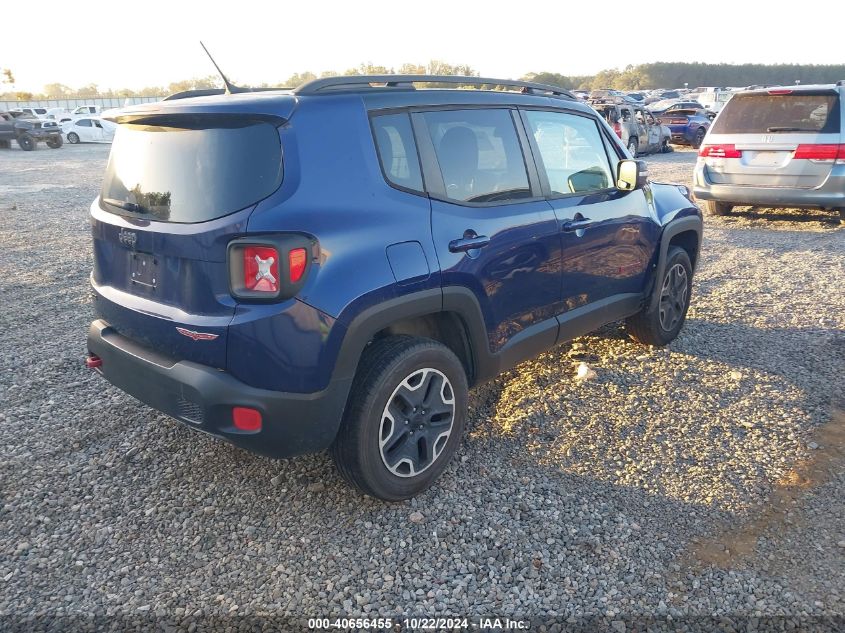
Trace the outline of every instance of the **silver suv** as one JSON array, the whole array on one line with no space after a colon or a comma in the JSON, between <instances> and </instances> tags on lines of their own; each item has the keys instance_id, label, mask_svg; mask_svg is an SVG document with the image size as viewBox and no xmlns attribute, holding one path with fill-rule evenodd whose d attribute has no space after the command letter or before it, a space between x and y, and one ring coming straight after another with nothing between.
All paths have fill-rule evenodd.
<instances>
[{"instance_id":1,"label":"silver suv","mask_svg":"<svg viewBox=\"0 0 845 633\"><path fill-rule=\"evenodd\" d=\"M781 87L739 92L728 101L714 122L702 144L693 177L694 194L704 210L714 215L725 215L736 205L754 205L778 207L804 207L839 210L840 216L845 221L845 135L842 130L845 119L845 88L842 81L834 85L812 85L797 87Z\"/></svg>"}]
</instances>

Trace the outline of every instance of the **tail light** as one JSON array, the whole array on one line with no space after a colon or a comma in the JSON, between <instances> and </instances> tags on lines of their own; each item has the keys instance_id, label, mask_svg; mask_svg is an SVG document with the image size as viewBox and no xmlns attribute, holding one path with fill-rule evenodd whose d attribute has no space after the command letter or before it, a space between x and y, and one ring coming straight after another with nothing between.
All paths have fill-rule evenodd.
<instances>
[{"instance_id":1,"label":"tail light","mask_svg":"<svg viewBox=\"0 0 845 633\"><path fill-rule=\"evenodd\" d=\"M742 154L742 151L736 149L735 145L731 144L725 144L721 145L703 145L699 152L699 156L703 157L722 158L741 158Z\"/></svg>"},{"instance_id":2,"label":"tail light","mask_svg":"<svg viewBox=\"0 0 845 633\"><path fill-rule=\"evenodd\" d=\"M304 284L311 264L318 254L317 241L303 235L282 235L280 236L262 236L256 239L242 238L230 242L228 249L228 262L230 289L233 296L242 299L265 301L276 301L293 297L298 293Z\"/></svg>"},{"instance_id":3,"label":"tail light","mask_svg":"<svg viewBox=\"0 0 845 633\"><path fill-rule=\"evenodd\" d=\"M796 159L805 159L817 162L836 162L840 164L845 163L845 144L800 144L796 149L793 157Z\"/></svg>"},{"instance_id":4,"label":"tail light","mask_svg":"<svg viewBox=\"0 0 845 633\"><path fill-rule=\"evenodd\" d=\"M788 95L793 93L793 89L780 88L782 89L771 89L767 91L769 95Z\"/></svg>"},{"instance_id":5,"label":"tail light","mask_svg":"<svg viewBox=\"0 0 845 633\"><path fill-rule=\"evenodd\" d=\"M300 281L305 271L307 263L307 253L305 248L297 248L290 251L288 255L290 281L293 283Z\"/></svg>"},{"instance_id":6,"label":"tail light","mask_svg":"<svg viewBox=\"0 0 845 633\"><path fill-rule=\"evenodd\" d=\"M613 129L617 136L621 139L622 137L622 129L621 125L619 121L616 121L613 125Z\"/></svg>"},{"instance_id":7,"label":"tail light","mask_svg":"<svg viewBox=\"0 0 845 633\"><path fill-rule=\"evenodd\" d=\"M277 293L279 289L279 255L276 248L267 246L245 246L241 251L243 259L243 287L249 291L267 293Z\"/></svg>"}]
</instances>

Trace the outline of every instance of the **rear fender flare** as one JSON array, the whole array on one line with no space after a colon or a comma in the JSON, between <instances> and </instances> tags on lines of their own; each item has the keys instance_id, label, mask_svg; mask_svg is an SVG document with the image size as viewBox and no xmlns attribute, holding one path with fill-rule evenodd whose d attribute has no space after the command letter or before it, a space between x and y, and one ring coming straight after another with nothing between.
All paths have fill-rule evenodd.
<instances>
[{"instance_id":1,"label":"rear fender flare","mask_svg":"<svg viewBox=\"0 0 845 633\"><path fill-rule=\"evenodd\" d=\"M471 364L469 382L475 384L498 374L498 359L490 353L484 317L477 299L469 289L461 287L447 287L420 291L388 300L363 310L351 320L344 335L332 380L339 380L354 377L361 356L367 345L378 332L399 321L444 312L456 313L463 324L468 345Z\"/></svg>"}]
</instances>

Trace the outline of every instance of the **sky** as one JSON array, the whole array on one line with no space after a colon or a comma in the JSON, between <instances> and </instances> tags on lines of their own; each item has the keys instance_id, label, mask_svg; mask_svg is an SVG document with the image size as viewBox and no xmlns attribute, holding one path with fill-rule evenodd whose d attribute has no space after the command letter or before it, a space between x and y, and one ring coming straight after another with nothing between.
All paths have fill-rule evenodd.
<instances>
[{"instance_id":1,"label":"sky","mask_svg":"<svg viewBox=\"0 0 845 633\"><path fill-rule=\"evenodd\" d=\"M485 76L515 79L529 72L549 71L569 75L592 74L600 70L656 61L693 61L715 63L845 63L842 45L845 4L840 0L819 0L803 4L749 0L701 0L690 2L646 2L607 0L580 2L522 0L473 2L430 0L331 2L326 0L225 2L184 0L86 1L80 4L49 0L38 3L40 20L49 17L56 27L45 30L5 28L0 39L0 68L11 68L16 80L14 90L38 92L51 81L74 87L95 83L101 88L143 88L215 73L198 43L201 38L231 80L244 85L281 82L295 72L343 71L364 62L396 67L406 62L424 64L433 58L452 64L468 64Z\"/></svg>"}]
</instances>

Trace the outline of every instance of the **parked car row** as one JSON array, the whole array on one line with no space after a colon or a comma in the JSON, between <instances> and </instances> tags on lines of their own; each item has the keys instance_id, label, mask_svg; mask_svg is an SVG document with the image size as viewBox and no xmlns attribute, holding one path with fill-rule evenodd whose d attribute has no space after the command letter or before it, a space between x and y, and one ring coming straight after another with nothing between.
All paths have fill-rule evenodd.
<instances>
[{"instance_id":1,"label":"parked car row","mask_svg":"<svg viewBox=\"0 0 845 633\"><path fill-rule=\"evenodd\" d=\"M87 104L80 106L69 112L63 108L57 107L52 108L38 107L24 107L10 110L11 113L25 114L37 119L54 121L62 123L93 115L98 116L102 114L102 110L101 106L93 104Z\"/></svg>"},{"instance_id":2,"label":"parked car row","mask_svg":"<svg viewBox=\"0 0 845 633\"><path fill-rule=\"evenodd\" d=\"M111 143L117 128L116 124L98 116L78 117L72 120L65 120L60 126L57 121L38 117L32 114L32 110L45 110L42 108L27 108L0 113L0 148L8 149L14 140L25 152L36 149L39 141L44 141L48 147L56 149L62 146L65 140L71 144L90 142L95 143Z\"/></svg>"}]
</instances>

